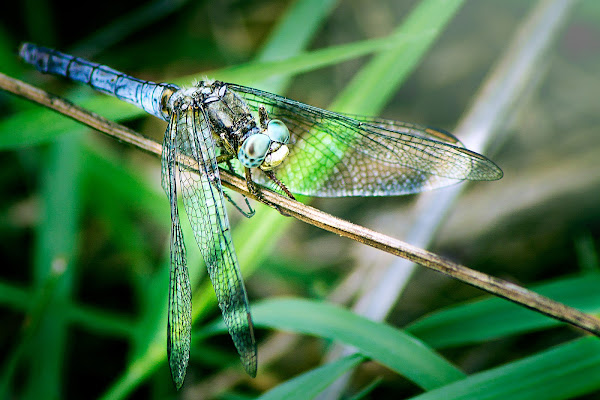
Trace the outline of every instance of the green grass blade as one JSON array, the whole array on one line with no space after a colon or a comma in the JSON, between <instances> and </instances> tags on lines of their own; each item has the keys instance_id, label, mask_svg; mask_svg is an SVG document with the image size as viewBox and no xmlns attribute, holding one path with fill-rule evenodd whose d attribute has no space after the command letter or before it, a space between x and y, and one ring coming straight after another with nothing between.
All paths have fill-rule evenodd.
<instances>
[{"instance_id":1,"label":"green grass blade","mask_svg":"<svg viewBox=\"0 0 600 400\"><path fill-rule=\"evenodd\" d=\"M502 299L498 298L486 298L459 305L433 313L408 326L406 330L435 348L458 346L544 329L559 325L560 322ZM600 295L598 291L600 284L600 274L594 273L535 286L531 289L543 295L586 312L593 313L600 313Z\"/></svg>"},{"instance_id":2,"label":"green grass blade","mask_svg":"<svg viewBox=\"0 0 600 400\"><path fill-rule=\"evenodd\" d=\"M474 375L449 385L412 398L412 400L464 400L468 399L489 400L521 400L538 399L553 400L572 399L580 395L587 394L600 389L600 342L597 338L587 337L554 348L524 359Z\"/></svg>"},{"instance_id":3,"label":"green grass blade","mask_svg":"<svg viewBox=\"0 0 600 400\"><path fill-rule=\"evenodd\" d=\"M373 53L385 51L389 48L396 46L399 42L406 43L417 40L413 37L403 37L396 35L390 35L382 38L371 39L319 49L286 58L264 61L255 61L213 71L209 71L201 75L196 74L176 79L182 84L188 84L192 81L206 75L228 82L233 82L256 87L265 90L275 92L281 92L285 90L284 82L295 75L334 65Z\"/></svg>"},{"instance_id":4,"label":"green grass blade","mask_svg":"<svg viewBox=\"0 0 600 400\"><path fill-rule=\"evenodd\" d=\"M66 135L59 138L49 149L42 182L42 193L44 216L38 228L37 234L34 279L38 287L53 275L52 269L65 269L60 283L56 285L55 291L31 346L31 352L36 355L31 361L29 378L25 398L61 397L63 359L67 343L67 320L62 306L69 300L73 286L79 216L80 207L79 200L80 195L79 184L81 135Z\"/></svg>"},{"instance_id":5,"label":"green grass blade","mask_svg":"<svg viewBox=\"0 0 600 400\"><path fill-rule=\"evenodd\" d=\"M32 109L28 108L0 121L0 150L6 150L23 148L50 142L57 137L66 133L82 132L88 130L85 126L51 110L38 107ZM123 121L142 114L138 109L115 98L105 96L101 97L90 93L77 104L91 110L99 110L102 115L111 120ZM89 90L82 87L79 91ZM22 100L17 101L22 104Z\"/></svg>"},{"instance_id":6,"label":"green grass blade","mask_svg":"<svg viewBox=\"0 0 600 400\"><path fill-rule=\"evenodd\" d=\"M333 104L332 109L350 113L368 115L377 114L396 91L398 87L416 67L463 3L463 0L426 0L420 2L396 30L394 34L398 39L397 45L381 52L358 73ZM401 40L405 38L415 38L415 40Z\"/></svg>"},{"instance_id":7,"label":"green grass blade","mask_svg":"<svg viewBox=\"0 0 600 400\"><path fill-rule=\"evenodd\" d=\"M321 25L336 4L337 0L305 0L293 2L285 14L274 28L271 34L271 38L264 46L256 57L256 61L272 61L292 58L303 51L307 47ZM286 75L281 77L271 74L264 77L267 81L260 85L264 90L277 91L288 86L291 78L289 67L282 66L282 71L286 71ZM242 80L233 80L238 83ZM255 74L252 79L257 79Z\"/></svg>"},{"instance_id":8,"label":"green grass blade","mask_svg":"<svg viewBox=\"0 0 600 400\"><path fill-rule=\"evenodd\" d=\"M21 296L12 288L5 288L10 295L15 295L23 303L27 304L26 310L27 314L27 323L23 325L17 337L16 344L11 350L9 356L5 359L0 380L0 398L10 398L11 384L18 366L23 360L26 352L36 335L43 319L48 311L48 306L52 303L52 299L55 295L57 286L60 285L61 279L65 273L65 269L53 269L41 288L36 292L37 298L31 298L31 295L24 292L25 296Z\"/></svg>"}]
</instances>

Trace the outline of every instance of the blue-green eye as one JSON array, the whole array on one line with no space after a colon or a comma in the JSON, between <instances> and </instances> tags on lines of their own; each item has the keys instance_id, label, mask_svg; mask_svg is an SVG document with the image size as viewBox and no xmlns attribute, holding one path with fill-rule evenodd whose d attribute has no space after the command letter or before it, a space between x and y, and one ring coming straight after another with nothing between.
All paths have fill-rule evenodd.
<instances>
[{"instance_id":1,"label":"blue-green eye","mask_svg":"<svg viewBox=\"0 0 600 400\"><path fill-rule=\"evenodd\" d=\"M270 137L272 141L280 143L287 144L289 140L290 134L288 129L286 125L280 120L274 119L275 120L270 120L267 126L266 134Z\"/></svg>"},{"instance_id":2,"label":"blue-green eye","mask_svg":"<svg viewBox=\"0 0 600 400\"><path fill-rule=\"evenodd\" d=\"M250 136L243 142L238 151L238 159L246 168L253 168L257 167L262 163L266 156L272 140L267 135L258 133Z\"/></svg>"}]
</instances>

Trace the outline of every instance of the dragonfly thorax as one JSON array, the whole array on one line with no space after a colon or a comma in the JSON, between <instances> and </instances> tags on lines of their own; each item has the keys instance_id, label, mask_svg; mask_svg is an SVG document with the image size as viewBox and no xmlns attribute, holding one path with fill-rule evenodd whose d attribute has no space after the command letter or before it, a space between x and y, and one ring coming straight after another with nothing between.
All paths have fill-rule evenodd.
<instances>
[{"instance_id":1,"label":"dragonfly thorax","mask_svg":"<svg viewBox=\"0 0 600 400\"><path fill-rule=\"evenodd\" d=\"M201 81L193 87L180 90L173 94L169 100L169 106L172 111L179 113L189 110L195 112L201 122L202 129L209 129L219 145L227 152L235 156L241 142L247 137L260 130L247 105L238 95L228 90L227 85L219 81Z\"/></svg>"}]
</instances>

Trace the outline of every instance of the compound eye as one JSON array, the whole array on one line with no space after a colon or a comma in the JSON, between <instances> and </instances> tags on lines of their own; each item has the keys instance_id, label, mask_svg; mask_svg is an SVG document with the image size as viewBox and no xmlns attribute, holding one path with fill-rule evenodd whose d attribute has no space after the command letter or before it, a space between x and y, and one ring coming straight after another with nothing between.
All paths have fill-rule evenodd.
<instances>
[{"instance_id":1,"label":"compound eye","mask_svg":"<svg viewBox=\"0 0 600 400\"><path fill-rule=\"evenodd\" d=\"M265 134L258 133L248 137L241 145L238 151L238 159L246 168L254 168L259 166L265 158L270 147L271 139Z\"/></svg>"},{"instance_id":2,"label":"compound eye","mask_svg":"<svg viewBox=\"0 0 600 400\"><path fill-rule=\"evenodd\" d=\"M280 143L287 144L290 138L290 134L288 129L286 125L280 120L274 119L275 120L270 120L267 126L266 133L271 139L272 141Z\"/></svg>"}]
</instances>

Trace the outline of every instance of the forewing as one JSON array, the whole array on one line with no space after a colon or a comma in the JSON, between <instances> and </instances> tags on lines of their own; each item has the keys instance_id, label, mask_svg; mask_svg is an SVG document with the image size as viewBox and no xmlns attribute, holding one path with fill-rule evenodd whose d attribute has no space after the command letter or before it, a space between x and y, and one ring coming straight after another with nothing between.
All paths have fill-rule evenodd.
<instances>
[{"instance_id":1,"label":"forewing","mask_svg":"<svg viewBox=\"0 0 600 400\"><path fill-rule=\"evenodd\" d=\"M196 239L208 270L225 323L240 355L243 364L249 375L256 376L257 361L256 346L249 306L237 259L232 241L216 159L214 139L200 108L189 107L177 115L176 142L180 189L186 211Z\"/></svg>"},{"instance_id":2,"label":"forewing","mask_svg":"<svg viewBox=\"0 0 600 400\"><path fill-rule=\"evenodd\" d=\"M289 146L290 154L279 167L274 170L276 175L292 192L309 195L327 197L350 196L396 195L414 193L448 185L465 180L493 180L502 177L500 169L490 160L465 148L455 137L446 132L422 126L384 119L354 116L332 112L298 102L273 94L229 83L229 88L246 100L252 110L257 111L261 105L265 107L271 119L280 119L287 125L291 135ZM259 183L269 185L269 180L255 174Z\"/></svg>"},{"instance_id":3,"label":"forewing","mask_svg":"<svg viewBox=\"0 0 600 400\"><path fill-rule=\"evenodd\" d=\"M177 389L183 384L189 359L191 336L191 290L188 272L186 265L186 256L178 210L177 197L177 185L175 159L176 156L174 142L176 130L176 124L171 120L165 134L162 155L162 185L169 199L172 224L171 228L170 255L171 260L168 307L167 350L169 364L173 380Z\"/></svg>"}]
</instances>

